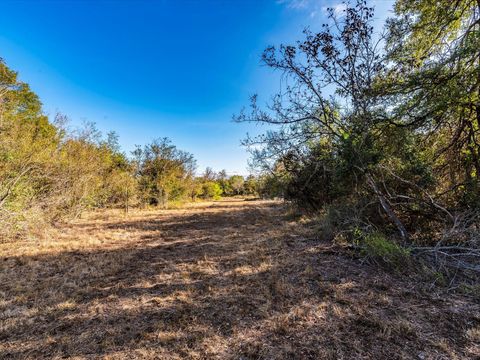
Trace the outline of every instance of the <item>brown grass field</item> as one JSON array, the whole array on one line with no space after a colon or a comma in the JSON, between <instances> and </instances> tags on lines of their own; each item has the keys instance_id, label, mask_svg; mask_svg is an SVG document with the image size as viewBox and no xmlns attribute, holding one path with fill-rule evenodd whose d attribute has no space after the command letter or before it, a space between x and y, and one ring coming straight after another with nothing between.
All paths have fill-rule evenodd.
<instances>
[{"instance_id":1,"label":"brown grass field","mask_svg":"<svg viewBox=\"0 0 480 360\"><path fill-rule=\"evenodd\" d=\"M57 228L36 241L0 245L0 359L41 359L46 358L105 359L480 359L480 306L474 298L442 292L422 285L412 277L390 274L315 236L312 226L288 219L283 204L266 201L244 201L238 199L196 204L177 210L132 212L127 217L115 212L94 213Z\"/></svg>"}]
</instances>

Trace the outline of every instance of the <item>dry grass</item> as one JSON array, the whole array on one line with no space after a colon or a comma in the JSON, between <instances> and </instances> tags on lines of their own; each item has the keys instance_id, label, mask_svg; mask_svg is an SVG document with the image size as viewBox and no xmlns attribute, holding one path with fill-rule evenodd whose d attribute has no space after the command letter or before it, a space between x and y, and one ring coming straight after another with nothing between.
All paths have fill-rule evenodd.
<instances>
[{"instance_id":1,"label":"dry grass","mask_svg":"<svg viewBox=\"0 0 480 360\"><path fill-rule=\"evenodd\" d=\"M237 200L196 204L184 209L130 213L127 218L118 213L98 213L59 228L52 237L34 242L0 244L0 358L94 358L117 359L149 358L162 359L373 359L462 359L480 357L480 306L471 299L457 295L446 298L424 291L409 279L387 274L364 264L328 243L315 239L308 227L293 221L285 221L284 211L279 203Z\"/></svg>"}]
</instances>

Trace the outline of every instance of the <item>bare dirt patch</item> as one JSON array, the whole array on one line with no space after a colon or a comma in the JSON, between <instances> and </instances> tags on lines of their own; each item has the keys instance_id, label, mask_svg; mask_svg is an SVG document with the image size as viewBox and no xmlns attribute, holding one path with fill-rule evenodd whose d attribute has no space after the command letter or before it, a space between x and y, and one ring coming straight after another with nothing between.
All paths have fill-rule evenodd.
<instances>
[{"instance_id":1,"label":"bare dirt patch","mask_svg":"<svg viewBox=\"0 0 480 360\"><path fill-rule=\"evenodd\" d=\"M20 358L193 359L372 359L463 359L480 357L480 306L473 299L459 295L439 296L433 291L423 291L411 279L389 274L368 265L316 237L307 226L286 220L282 204L273 202L236 200L197 204L185 209L131 213L128 217L110 213L95 214L61 227L54 238L34 243L0 244L0 358Z\"/></svg>"}]
</instances>

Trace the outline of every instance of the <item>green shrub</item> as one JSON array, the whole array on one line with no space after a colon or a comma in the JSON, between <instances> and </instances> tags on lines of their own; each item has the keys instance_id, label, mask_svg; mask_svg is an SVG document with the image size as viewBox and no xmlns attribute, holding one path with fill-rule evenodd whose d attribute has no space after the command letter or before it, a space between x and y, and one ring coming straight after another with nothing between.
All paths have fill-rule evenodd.
<instances>
[{"instance_id":1,"label":"green shrub","mask_svg":"<svg viewBox=\"0 0 480 360\"><path fill-rule=\"evenodd\" d=\"M206 181L202 186L202 190L201 197L205 199L211 199L218 200L222 194L222 190L219 184L213 181Z\"/></svg>"},{"instance_id":2,"label":"green shrub","mask_svg":"<svg viewBox=\"0 0 480 360\"><path fill-rule=\"evenodd\" d=\"M410 265L410 253L407 249L388 239L383 234L377 233L368 233L370 234L365 234L357 241L360 246L362 255L379 264L384 266L391 267L395 270L404 270Z\"/></svg>"}]
</instances>

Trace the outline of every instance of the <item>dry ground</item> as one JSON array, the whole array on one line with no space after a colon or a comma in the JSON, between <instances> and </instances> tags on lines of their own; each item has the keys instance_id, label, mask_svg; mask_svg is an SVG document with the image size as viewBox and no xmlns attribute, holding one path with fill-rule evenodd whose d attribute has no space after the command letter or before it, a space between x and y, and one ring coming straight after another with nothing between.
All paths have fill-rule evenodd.
<instances>
[{"instance_id":1,"label":"dry ground","mask_svg":"<svg viewBox=\"0 0 480 360\"><path fill-rule=\"evenodd\" d=\"M186 209L133 213L126 217L106 213L93 215L58 228L54 238L33 243L0 245L0 358L12 358L201 359L462 359L480 357L480 306L474 299L457 295L437 296L434 290L426 291L411 279L386 273L317 238L308 226L289 221L280 203L234 200L199 204Z\"/></svg>"}]
</instances>

